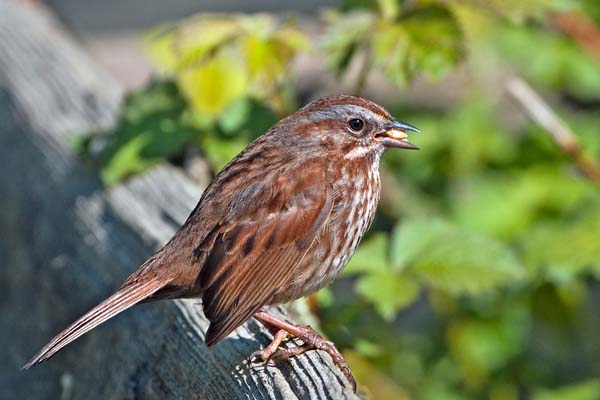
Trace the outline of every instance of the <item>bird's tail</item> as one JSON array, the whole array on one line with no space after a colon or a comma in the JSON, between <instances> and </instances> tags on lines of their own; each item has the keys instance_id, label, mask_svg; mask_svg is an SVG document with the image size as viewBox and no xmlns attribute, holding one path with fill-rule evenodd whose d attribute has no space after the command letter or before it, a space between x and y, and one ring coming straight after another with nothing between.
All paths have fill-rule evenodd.
<instances>
[{"instance_id":1,"label":"bird's tail","mask_svg":"<svg viewBox=\"0 0 600 400\"><path fill-rule=\"evenodd\" d=\"M146 280L140 280L132 282L128 281L124 286L111 296L88 312L56 336L37 354L25 365L20 369L28 369L34 365L42 362L52 356L64 347L87 332L119 313L149 297L168 284L168 280L161 279L157 278Z\"/></svg>"}]
</instances>

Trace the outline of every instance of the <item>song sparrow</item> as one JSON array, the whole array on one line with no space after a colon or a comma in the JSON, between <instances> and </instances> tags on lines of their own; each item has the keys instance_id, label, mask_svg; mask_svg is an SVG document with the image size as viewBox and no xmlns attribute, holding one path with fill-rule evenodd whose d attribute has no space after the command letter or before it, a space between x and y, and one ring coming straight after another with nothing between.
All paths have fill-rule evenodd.
<instances>
[{"instance_id":1,"label":"song sparrow","mask_svg":"<svg viewBox=\"0 0 600 400\"><path fill-rule=\"evenodd\" d=\"M122 311L138 303L165 299L201 298L205 315L211 321L205 340L208 347L217 343L252 316L271 328L275 338L270 346L252 355L264 360L290 357L310 349L326 350L354 385L353 378L342 357L331 342L325 340L310 328L294 326L261 310L263 306L288 302L310 294L330 283L347 263L373 219L380 194L379 161L386 148L418 149L407 140L406 131L419 131L415 127L395 120L384 108L363 98L343 95L316 100L281 121L249 145L216 176L185 223L165 246L153 255L129 277L118 291L56 336L25 365L26 369L49 358L73 340ZM304 346L278 349L280 343L288 334L300 338Z\"/></svg>"}]
</instances>

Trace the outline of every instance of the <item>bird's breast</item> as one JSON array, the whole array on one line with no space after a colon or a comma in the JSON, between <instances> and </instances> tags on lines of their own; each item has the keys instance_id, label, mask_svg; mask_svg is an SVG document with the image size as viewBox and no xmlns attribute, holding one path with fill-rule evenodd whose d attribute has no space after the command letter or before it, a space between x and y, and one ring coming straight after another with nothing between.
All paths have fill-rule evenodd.
<instances>
[{"instance_id":1,"label":"bird's breast","mask_svg":"<svg viewBox=\"0 0 600 400\"><path fill-rule=\"evenodd\" d=\"M289 301L308 295L331 283L349 261L366 231L372 222L374 218L380 195L380 182L377 164L363 171L350 168L343 169L341 175L334 182L335 203L331 214L326 224L320 231L314 243L298 266L294 281L286 291L286 299L275 299L274 303Z\"/></svg>"},{"instance_id":2,"label":"bird's breast","mask_svg":"<svg viewBox=\"0 0 600 400\"><path fill-rule=\"evenodd\" d=\"M356 249L360 241L371 224L374 218L380 195L380 181L378 169L378 163L373 163L371 167L360 171L350 169L346 170L338 184L336 190L340 194L341 200L334 211L338 215L332 215L330 229L332 238L333 250L326 262L331 264L327 276L332 280L348 262Z\"/></svg>"}]
</instances>

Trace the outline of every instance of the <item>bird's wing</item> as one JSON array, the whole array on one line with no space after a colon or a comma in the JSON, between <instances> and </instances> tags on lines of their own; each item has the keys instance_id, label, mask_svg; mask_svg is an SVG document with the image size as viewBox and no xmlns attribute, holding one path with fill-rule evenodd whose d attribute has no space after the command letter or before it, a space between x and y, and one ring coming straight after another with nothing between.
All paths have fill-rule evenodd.
<instances>
[{"instance_id":1,"label":"bird's wing","mask_svg":"<svg viewBox=\"0 0 600 400\"><path fill-rule=\"evenodd\" d=\"M212 345L225 337L267 303L298 274L296 267L314 243L318 233L329 217L332 209L332 191L322 167L316 164L302 166L301 170L291 170L273 178L271 182L265 182L264 191L256 191L248 198L238 202L239 210L234 210L217 226L200 247L200 251L204 252L204 263L197 283L202 287L204 311L211 324L206 336L206 344Z\"/></svg>"}]
</instances>

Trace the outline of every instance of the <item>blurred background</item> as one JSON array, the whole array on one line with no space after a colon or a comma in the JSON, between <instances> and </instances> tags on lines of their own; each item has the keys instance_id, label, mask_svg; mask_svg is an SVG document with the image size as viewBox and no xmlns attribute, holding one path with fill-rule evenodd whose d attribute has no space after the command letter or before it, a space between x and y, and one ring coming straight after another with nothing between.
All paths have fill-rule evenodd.
<instances>
[{"instance_id":1,"label":"blurred background","mask_svg":"<svg viewBox=\"0 0 600 400\"><path fill-rule=\"evenodd\" d=\"M139 0L90 2L52 0L46 2L102 67L127 89L114 129L78 134L72 143L82 158L99 170L105 186L115 185L159 163L168 162L181 167L202 186L247 143L278 120L312 99L327 94L347 93L365 96L383 104L397 117L420 128L423 133L410 138L422 151L386 153L382 167L383 193L377 220L340 279L306 302L318 318L320 329L342 349L360 384L372 399L479 399L600 400L600 3L595 0L453 0L203 1L181 0L169 2Z\"/></svg>"}]
</instances>

